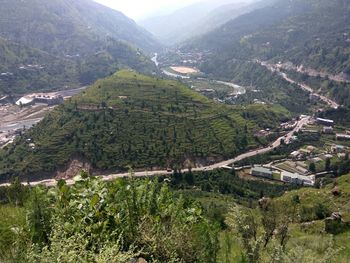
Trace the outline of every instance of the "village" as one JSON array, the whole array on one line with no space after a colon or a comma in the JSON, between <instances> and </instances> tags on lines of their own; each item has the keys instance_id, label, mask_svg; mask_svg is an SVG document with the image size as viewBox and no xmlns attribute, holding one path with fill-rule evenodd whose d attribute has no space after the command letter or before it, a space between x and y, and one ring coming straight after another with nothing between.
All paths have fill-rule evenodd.
<instances>
[{"instance_id":1,"label":"village","mask_svg":"<svg viewBox=\"0 0 350 263\"><path fill-rule=\"evenodd\" d=\"M350 149L350 130L344 130L335 126L334 120L319 118L309 120L309 124L301 129L302 133L321 134L321 142L317 146L307 143L298 149L289 153L288 157L268 163L269 164L250 165L243 167L236 168L242 177L253 179L255 178L260 179L286 183L290 183L307 186L315 186L317 180L326 176L332 175L336 172L332 170L332 166L337 164L344 160L349 159ZM296 124L293 120L289 123L285 123L281 124L281 128L286 131L294 128ZM262 130L256 135L265 136L271 131ZM298 139L298 136L293 136L289 143L293 143L293 141Z\"/></svg>"}]
</instances>

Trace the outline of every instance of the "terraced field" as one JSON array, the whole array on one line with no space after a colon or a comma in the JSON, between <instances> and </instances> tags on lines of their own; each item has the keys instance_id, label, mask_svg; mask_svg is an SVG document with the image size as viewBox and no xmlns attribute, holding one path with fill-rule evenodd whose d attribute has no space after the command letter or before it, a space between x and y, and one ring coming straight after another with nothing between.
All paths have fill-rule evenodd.
<instances>
[{"instance_id":1,"label":"terraced field","mask_svg":"<svg viewBox=\"0 0 350 263\"><path fill-rule=\"evenodd\" d=\"M98 81L91 87L48 114L41 122L12 145L5 148L0 155L0 172L3 179L16 175L32 179L39 179L41 175L45 177L53 177L58 168L64 169L74 157L84 158L95 171L125 171L130 166L136 169L199 166L230 158L239 153L258 146L253 136L254 132L262 128L257 124L272 127L277 126L280 120L285 118L288 113L280 108L271 108L253 105L245 108L232 107L212 101L176 81L157 79L126 70L121 71L106 79Z\"/></svg>"}]
</instances>

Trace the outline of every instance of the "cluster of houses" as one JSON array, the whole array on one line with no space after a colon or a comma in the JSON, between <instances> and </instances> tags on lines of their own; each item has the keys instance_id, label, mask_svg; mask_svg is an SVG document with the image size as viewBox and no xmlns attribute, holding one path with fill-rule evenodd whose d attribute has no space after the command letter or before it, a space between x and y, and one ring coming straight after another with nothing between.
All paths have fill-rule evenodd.
<instances>
[{"instance_id":1,"label":"cluster of houses","mask_svg":"<svg viewBox=\"0 0 350 263\"><path fill-rule=\"evenodd\" d=\"M335 124L333 120L321 118L317 118L316 121L318 124L323 125L323 127L322 132L325 134L333 134L334 132L334 126ZM336 133L336 140L350 140L350 131L346 131L346 133Z\"/></svg>"},{"instance_id":2,"label":"cluster of houses","mask_svg":"<svg viewBox=\"0 0 350 263\"><path fill-rule=\"evenodd\" d=\"M20 98L16 103L16 105L21 106L28 106L33 105L39 103L46 104L50 106L53 105L57 105L63 103L64 101L63 97L54 93L50 94L40 93L37 93L28 95L25 96Z\"/></svg>"},{"instance_id":3,"label":"cluster of houses","mask_svg":"<svg viewBox=\"0 0 350 263\"><path fill-rule=\"evenodd\" d=\"M297 121L296 120L292 120L291 122L282 123L280 126L282 130L287 131L292 130L296 127L297 123Z\"/></svg>"},{"instance_id":4,"label":"cluster of houses","mask_svg":"<svg viewBox=\"0 0 350 263\"><path fill-rule=\"evenodd\" d=\"M293 151L290 155L290 156L293 160L297 160L302 159L308 157L313 157L313 156L315 153L316 148L315 147L310 145L305 148L302 148L296 151Z\"/></svg>"},{"instance_id":5,"label":"cluster of houses","mask_svg":"<svg viewBox=\"0 0 350 263\"><path fill-rule=\"evenodd\" d=\"M322 172L317 174L311 174L311 173L304 163L305 159L309 161L316 164L336 156L343 158L350 153L350 148L342 145L333 144L327 151L322 153L315 147L310 145L304 148L294 151L290 155L290 159L284 160L281 164L281 162L271 165L261 166L252 166L250 173L252 176L264 178L274 180L279 180L287 183L291 183L308 186L314 186L315 182L316 176L322 174Z\"/></svg>"}]
</instances>

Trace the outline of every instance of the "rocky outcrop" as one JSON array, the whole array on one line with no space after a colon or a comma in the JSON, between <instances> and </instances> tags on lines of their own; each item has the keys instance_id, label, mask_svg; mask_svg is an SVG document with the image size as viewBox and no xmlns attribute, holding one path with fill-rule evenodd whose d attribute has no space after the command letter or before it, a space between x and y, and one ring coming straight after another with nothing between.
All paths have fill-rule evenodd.
<instances>
[{"instance_id":1,"label":"rocky outcrop","mask_svg":"<svg viewBox=\"0 0 350 263\"><path fill-rule=\"evenodd\" d=\"M79 174L83 170L88 172L91 173L91 164L87 161L81 158L73 158L68 165L62 169L58 170L55 175L55 179L70 179L74 177Z\"/></svg>"}]
</instances>

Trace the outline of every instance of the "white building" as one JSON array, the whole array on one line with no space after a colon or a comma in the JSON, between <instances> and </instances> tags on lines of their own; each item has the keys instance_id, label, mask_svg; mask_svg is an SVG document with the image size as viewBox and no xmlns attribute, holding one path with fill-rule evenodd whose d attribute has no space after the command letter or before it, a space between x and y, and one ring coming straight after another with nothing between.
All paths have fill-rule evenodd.
<instances>
[{"instance_id":1,"label":"white building","mask_svg":"<svg viewBox=\"0 0 350 263\"><path fill-rule=\"evenodd\" d=\"M25 97L27 96L20 98L16 103L16 105L21 106L33 105L34 103L34 98L30 97Z\"/></svg>"},{"instance_id":2,"label":"white building","mask_svg":"<svg viewBox=\"0 0 350 263\"><path fill-rule=\"evenodd\" d=\"M315 182L315 177L314 175L306 176L295 173L291 173L286 171L283 171L281 174L281 180L288 183L293 183L297 184L310 186L314 186Z\"/></svg>"},{"instance_id":3,"label":"white building","mask_svg":"<svg viewBox=\"0 0 350 263\"><path fill-rule=\"evenodd\" d=\"M328 126L334 126L334 121L329 119L319 118L316 119L317 123Z\"/></svg>"}]
</instances>

